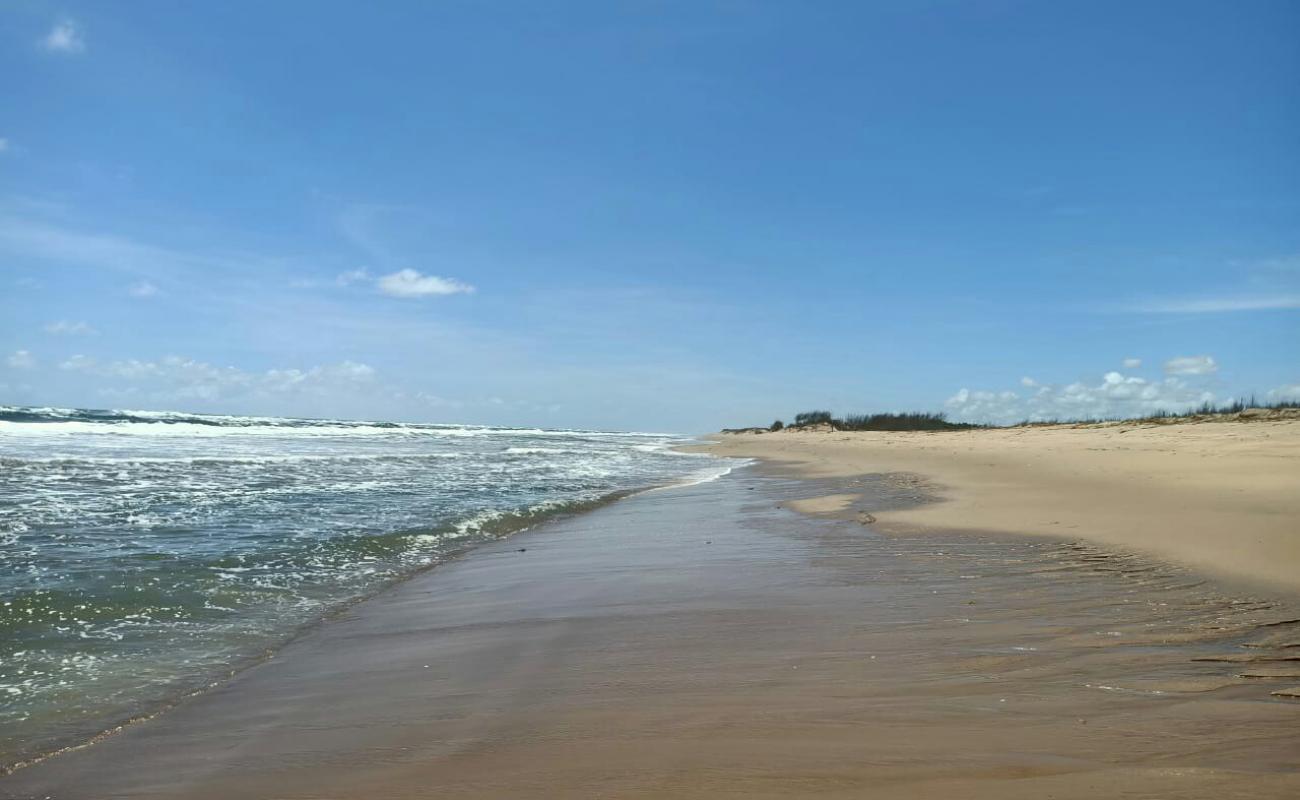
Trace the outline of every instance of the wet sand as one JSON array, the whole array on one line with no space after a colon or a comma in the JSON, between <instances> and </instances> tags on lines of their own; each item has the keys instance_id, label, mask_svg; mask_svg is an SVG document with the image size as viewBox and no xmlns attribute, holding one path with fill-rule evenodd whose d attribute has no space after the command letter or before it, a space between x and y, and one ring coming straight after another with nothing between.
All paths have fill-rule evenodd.
<instances>
[{"instance_id":1,"label":"wet sand","mask_svg":"<svg viewBox=\"0 0 1300 800\"><path fill-rule=\"evenodd\" d=\"M1272 694L1300 684L1300 607L1293 602L1223 588L1186 570L1067 541L935 532L925 537L888 537L855 520L797 514L789 504L846 494L840 517L862 503L884 513L918 502L917 487L899 475L800 482L748 468L712 483L645 494L487 546L351 608L223 686L89 747L52 758L0 780L0 797L86 798L829 797L1093 798L1098 797L1259 798L1300 796L1300 701Z\"/></svg>"},{"instance_id":2,"label":"wet sand","mask_svg":"<svg viewBox=\"0 0 1300 800\"><path fill-rule=\"evenodd\" d=\"M1072 537L1146 554L1269 590L1300 594L1300 419L1275 421L1156 424L1129 423L935 432L789 432L718 436L711 452L779 461L798 475L818 477L910 472L917 485L945 501L879 515L879 525L891 531L976 530Z\"/></svg>"}]
</instances>

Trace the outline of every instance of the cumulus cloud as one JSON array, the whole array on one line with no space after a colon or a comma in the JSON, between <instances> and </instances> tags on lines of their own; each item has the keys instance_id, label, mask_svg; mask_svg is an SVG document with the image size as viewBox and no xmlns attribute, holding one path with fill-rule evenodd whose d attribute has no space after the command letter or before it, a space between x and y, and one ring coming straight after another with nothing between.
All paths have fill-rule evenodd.
<instances>
[{"instance_id":1,"label":"cumulus cloud","mask_svg":"<svg viewBox=\"0 0 1300 800\"><path fill-rule=\"evenodd\" d=\"M54 335L66 335L70 336L89 335L98 335L97 331L87 323L83 321L75 321L61 320L44 325L44 332Z\"/></svg>"},{"instance_id":2,"label":"cumulus cloud","mask_svg":"<svg viewBox=\"0 0 1300 800\"><path fill-rule=\"evenodd\" d=\"M448 295L460 293L470 293L474 291L474 287L456 280L429 275L425 275L408 268L379 278L376 283L380 291L391 296L407 298Z\"/></svg>"},{"instance_id":3,"label":"cumulus cloud","mask_svg":"<svg viewBox=\"0 0 1300 800\"><path fill-rule=\"evenodd\" d=\"M1281 386L1268 391L1267 395L1270 400L1278 402L1300 402L1300 383Z\"/></svg>"},{"instance_id":4,"label":"cumulus cloud","mask_svg":"<svg viewBox=\"0 0 1300 800\"><path fill-rule=\"evenodd\" d=\"M131 296L139 298L148 298L160 294L158 287L147 281L141 281L130 286L128 291Z\"/></svg>"},{"instance_id":5,"label":"cumulus cloud","mask_svg":"<svg viewBox=\"0 0 1300 800\"><path fill-rule=\"evenodd\" d=\"M35 357L27 350L18 350L10 354L6 359L6 363L10 368L19 369L29 369L35 367L36 361Z\"/></svg>"},{"instance_id":6,"label":"cumulus cloud","mask_svg":"<svg viewBox=\"0 0 1300 800\"><path fill-rule=\"evenodd\" d=\"M1136 369L1141 367L1143 361L1139 358L1125 358L1122 363L1123 367L1127 369Z\"/></svg>"},{"instance_id":7,"label":"cumulus cloud","mask_svg":"<svg viewBox=\"0 0 1300 800\"><path fill-rule=\"evenodd\" d=\"M1095 382L1076 382L1061 386L1038 383L1024 384L1030 392L972 390L964 387L946 401L946 409L955 420L1007 424L1025 420L1082 419L1145 416L1157 411L1180 412L1201 404L1215 401L1215 395L1207 389L1181 377L1170 376L1156 382L1111 370Z\"/></svg>"},{"instance_id":8,"label":"cumulus cloud","mask_svg":"<svg viewBox=\"0 0 1300 800\"><path fill-rule=\"evenodd\" d=\"M41 48L48 52L66 54L75 54L83 52L86 48L84 36L79 25L73 20L69 18L64 18L55 23L51 29L39 42Z\"/></svg>"},{"instance_id":9,"label":"cumulus cloud","mask_svg":"<svg viewBox=\"0 0 1300 800\"><path fill-rule=\"evenodd\" d=\"M1164 372L1169 375L1207 375L1218 371L1218 366L1214 359L1208 355L1177 357L1164 362Z\"/></svg>"}]
</instances>

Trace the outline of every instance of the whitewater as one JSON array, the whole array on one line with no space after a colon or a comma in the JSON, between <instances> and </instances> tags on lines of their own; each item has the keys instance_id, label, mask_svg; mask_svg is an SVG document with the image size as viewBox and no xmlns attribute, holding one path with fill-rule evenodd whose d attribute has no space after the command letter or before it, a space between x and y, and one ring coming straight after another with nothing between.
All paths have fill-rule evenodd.
<instances>
[{"instance_id":1,"label":"whitewater","mask_svg":"<svg viewBox=\"0 0 1300 800\"><path fill-rule=\"evenodd\" d=\"M731 461L674 451L686 438L670 434L419 424L0 406L0 766L79 741L140 714L147 714L259 657L329 612L474 546L638 490L715 478L729 470Z\"/></svg>"}]
</instances>

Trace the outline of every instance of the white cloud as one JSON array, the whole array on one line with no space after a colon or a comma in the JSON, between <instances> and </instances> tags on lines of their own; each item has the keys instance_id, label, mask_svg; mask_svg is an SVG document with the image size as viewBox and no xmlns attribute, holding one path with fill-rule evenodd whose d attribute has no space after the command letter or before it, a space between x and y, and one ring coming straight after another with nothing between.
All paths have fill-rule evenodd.
<instances>
[{"instance_id":1,"label":"white cloud","mask_svg":"<svg viewBox=\"0 0 1300 800\"><path fill-rule=\"evenodd\" d=\"M1281 386L1268 391L1267 395L1270 400L1277 401L1287 401L1300 402L1300 383Z\"/></svg>"},{"instance_id":2,"label":"white cloud","mask_svg":"<svg viewBox=\"0 0 1300 800\"><path fill-rule=\"evenodd\" d=\"M92 369L95 365L95 360L82 354L76 354L59 364L59 369L70 371L82 371Z\"/></svg>"},{"instance_id":3,"label":"white cloud","mask_svg":"<svg viewBox=\"0 0 1300 800\"><path fill-rule=\"evenodd\" d=\"M29 369L35 367L36 363L35 357L27 350L18 350L7 357L6 362L10 368L19 369Z\"/></svg>"},{"instance_id":4,"label":"white cloud","mask_svg":"<svg viewBox=\"0 0 1300 800\"><path fill-rule=\"evenodd\" d=\"M86 335L98 335L98 331L82 320L74 322L65 320L60 320L44 326L44 331L53 335L67 335L71 336Z\"/></svg>"},{"instance_id":5,"label":"white cloud","mask_svg":"<svg viewBox=\"0 0 1300 800\"><path fill-rule=\"evenodd\" d=\"M1125 358L1122 363L1124 368L1129 369L1136 369L1141 367L1142 361L1140 358Z\"/></svg>"},{"instance_id":6,"label":"white cloud","mask_svg":"<svg viewBox=\"0 0 1300 800\"><path fill-rule=\"evenodd\" d=\"M474 287L455 280L430 275L426 276L412 269L405 269L379 278L377 284L381 292L395 297L413 297L436 296L474 292Z\"/></svg>"},{"instance_id":7,"label":"white cloud","mask_svg":"<svg viewBox=\"0 0 1300 800\"><path fill-rule=\"evenodd\" d=\"M4 138L0 138L0 154L9 150L10 146L8 139Z\"/></svg>"},{"instance_id":8,"label":"white cloud","mask_svg":"<svg viewBox=\"0 0 1300 800\"><path fill-rule=\"evenodd\" d=\"M321 384L340 383L367 383L375 377L375 369L363 363L345 361L338 364L316 367L307 370L291 369L272 369L256 377L255 381L263 390L280 393Z\"/></svg>"},{"instance_id":9,"label":"white cloud","mask_svg":"<svg viewBox=\"0 0 1300 800\"><path fill-rule=\"evenodd\" d=\"M1140 417L1159 411L1179 412L1216 399L1213 393L1180 377L1169 377L1155 382L1111 370L1096 383L1075 382L1064 386L1054 386L1035 382L1032 392L1023 395L1010 391L993 392L963 388L946 401L946 409L955 420L1004 424L1024 421Z\"/></svg>"},{"instance_id":10,"label":"white cloud","mask_svg":"<svg viewBox=\"0 0 1300 800\"><path fill-rule=\"evenodd\" d=\"M1165 373L1171 375L1205 375L1215 373L1218 369L1218 365L1212 357L1207 355L1176 357L1165 362L1164 367Z\"/></svg>"},{"instance_id":11,"label":"white cloud","mask_svg":"<svg viewBox=\"0 0 1300 800\"><path fill-rule=\"evenodd\" d=\"M139 298L146 298L155 296L160 294L160 290L153 284L147 281L141 281L131 286L128 291L131 296Z\"/></svg>"},{"instance_id":12,"label":"white cloud","mask_svg":"<svg viewBox=\"0 0 1300 800\"><path fill-rule=\"evenodd\" d=\"M337 274L334 279L310 278L294 280L291 284L296 289L318 289L333 286L345 288L358 284L374 285L380 292L394 297L413 298L475 292L475 287L453 279L421 274L417 270L407 269L377 277L372 275L365 269L356 269Z\"/></svg>"},{"instance_id":13,"label":"white cloud","mask_svg":"<svg viewBox=\"0 0 1300 800\"><path fill-rule=\"evenodd\" d=\"M64 18L56 23L46 36L42 37L39 43L42 48L48 52L70 54L82 53L86 48L84 36L78 24L70 18Z\"/></svg>"},{"instance_id":14,"label":"white cloud","mask_svg":"<svg viewBox=\"0 0 1300 800\"><path fill-rule=\"evenodd\" d=\"M1020 384L1025 387L1030 388L1034 388L1039 386L1038 382L1034 379L1030 377L1026 376L1020 379Z\"/></svg>"}]
</instances>

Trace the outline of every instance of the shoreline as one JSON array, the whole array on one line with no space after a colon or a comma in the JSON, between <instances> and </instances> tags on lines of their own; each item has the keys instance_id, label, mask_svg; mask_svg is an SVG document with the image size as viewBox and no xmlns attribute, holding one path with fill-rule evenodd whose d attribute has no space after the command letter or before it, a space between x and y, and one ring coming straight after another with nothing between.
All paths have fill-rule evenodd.
<instances>
[{"instance_id":1,"label":"shoreline","mask_svg":"<svg viewBox=\"0 0 1300 800\"><path fill-rule=\"evenodd\" d=\"M322 610L319 615L285 630L279 638L246 652L235 653L229 663L202 675L185 676L163 693L139 701L139 706L126 716L103 716L97 723L86 726L83 732L55 737L30 753L17 753L0 762L0 779L58 757L92 747L135 726L149 722L192 700L232 682L243 673L275 659L281 651L358 605L368 602L398 588L407 581L416 580L469 556L482 547L503 543L534 530L587 514L625 499L648 493L689 487L718 480L738 467L731 465L703 476L693 473L673 482L652 484L636 488L614 490L590 499L538 504L518 512L509 512L481 527L491 531L491 537L469 540L439 554L438 560L411 570L373 587L365 593L341 600ZM742 467L745 459L734 459Z\"/></svg>"},{"instance_id":2,"label":"shoreline","mask_svg":"<svg viewBox=\"0 0 1300 800\"><path fill-rule=\"evenodd\" d=\"M835 478L884 473L912 476L917 488L940 501L904 510L876 512L849 493L803 506L807 512L833 515L852 508L871 515L878 529L899 534L941 530L1074 538L1179 564L1249 588L1300 596L1300 420L1214 424L1066 426L931 432L780 432L765 434L715 434L712 443L696 448L716 455L758 458L780 474L809 478Z\"/></svg>"},{"instance_id":3,"label":"shoreline","mask_svg":"<svg viewBox=\"0 0 1300 800\"><path fill-rule=\"evenodd\" d=\"M794 513L802 502L841 492L848 481L788 479L751 466L711 482L644 493L481 547L353 606L222 685L96 744L0 777L0 797L118 798L339 797L458 797L859 796L869 789L880 796L1087 797L1127 790L1184 797L1290 796L1300 785L1294 730L1300 703L1269 694L1297 683L1279 649L1300 633L1300 609L1190 580L1187 572L1041 539L939 532L930 537L889 537L853 522ZM881 509L916 505L915 491L880 478L861 479L854 488Z\"/></svg>"},{"instance_id":4,"label":"shoreline","mask_svg":"<svg viewBox=\"0 0 1300 800\"><path fill-rule=\"evenodd\" d=\"M85 726L83 731L52 738L28 753L16 753L0 761L0 779L58 757L94 746L133 727L153 720L189 701L228 684L245 672L272 660L287 647L360 604L368 602L400 586L468 556L483 546L505 542L534 529L588 513L626 498L661 489L693 485L696 480L681 484L658 484L637 488L612 491L588 500L567 501L552 506L542 503L517 512L511 512L494 521L491 538L469 540L440 553L436 561L420 566L373 587L364 593L337 601L312 618L285 629L278 638L246 651L234 653L228 663L205 673L178 677L175 682L154 696L140 699L136 708L124 716L101 715L97 722ZM700 479L700 481L716 480L719 475Z\"/></svg>"}]
</instances>

